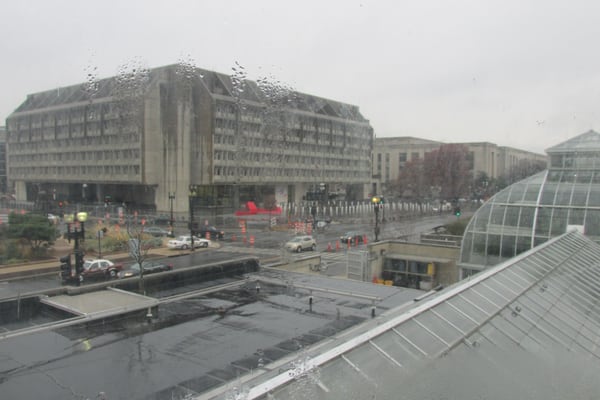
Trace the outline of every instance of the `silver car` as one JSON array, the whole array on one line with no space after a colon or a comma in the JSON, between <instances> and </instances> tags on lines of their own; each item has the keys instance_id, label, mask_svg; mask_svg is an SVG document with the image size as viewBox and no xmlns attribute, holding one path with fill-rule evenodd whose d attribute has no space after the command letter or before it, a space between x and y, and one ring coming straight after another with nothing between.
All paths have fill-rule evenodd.
<instances>
[{"instance_id":1,"label":"silver car","mask_svg":"<svg viewBox=\"0 0 600 400\"><path fill-rule=\"evenodd\" d=\"M315 239L311 236L297 236L292 239L285 244L285 248L290 251L295 252L301 252L304 250L311 250L316 251L317 245Z\"/></svg>"}]
</instances>

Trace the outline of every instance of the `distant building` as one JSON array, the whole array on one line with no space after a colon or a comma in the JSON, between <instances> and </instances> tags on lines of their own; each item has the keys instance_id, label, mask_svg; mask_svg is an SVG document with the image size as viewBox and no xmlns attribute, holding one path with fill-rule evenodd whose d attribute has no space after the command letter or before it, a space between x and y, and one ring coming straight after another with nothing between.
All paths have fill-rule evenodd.
<instances>
[{"instance_id":1,"label":"distant building","mask_svg":"<svg viewBox=\"0 0 600 400\"><path fill-rule=\"evenodd\" d=\"M424 158L425 154L438 149L446 143L413 137L391 137L389 138L375 138L373 152L373 175L371 192L385 194L387 187L398 179L400 173L406 162ZM528 161L534 163L546 163L547 158L543 155L487 142L474 142L470 143L459 143L468 147L470 167L474 178L481 172L486 174L490 179L508 176L513 168L517 167L521 161Z\"/></svg>"},{"instance_id":2,"label":"distant building","mask_svg":"<svg viewBox=\"0 0 600 400\"><path fill-rule=\"evenodd\" d=\"M349 197L364 198L363 189L370 179L373 129L356 106L270 86L267 90L255 82L244 81L244 87L235 86L230 76L197 68L184 74L178 64L152 69L138 86L118 76L98 81L90 88L89 82L30 95L7 119L8 181L15 190L17 199L34 201L41 191L57 200L102 203L104 199L167 211L172 201L176 213L188 213L190 188L193 187L195 206L217 213L233 211L247 200L263 207L277 203L298 201L315 192L342 191Z\"/></svg>"},{"instance_id":3,"label":"distant building","mask_svg":"<svg viewBox=\"0 0 600 400\"><path fill-rule=\"evenodd\" d=\"M600 134L594 131L589 131L546 150L549 157L548 169L511 185L495 195L479 208L470 221L463 238L460 261L462 275L467 276L520 254L570 230L578 230L593 241L600 242Z\"/></svg>"}]
</instances>

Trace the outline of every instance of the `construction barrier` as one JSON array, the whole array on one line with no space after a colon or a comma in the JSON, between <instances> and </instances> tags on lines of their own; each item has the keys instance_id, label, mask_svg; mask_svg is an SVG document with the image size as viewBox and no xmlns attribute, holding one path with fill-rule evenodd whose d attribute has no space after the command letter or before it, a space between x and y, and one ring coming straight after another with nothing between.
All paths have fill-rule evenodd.
<instances>
[{"instance_id":1,"label":"construction barrier","mask_svg":"<svg viewBox=\"0 0 600 400\"><path fill-rule=\"evenodd\" d=\"M296 222L294 225L295 234L304 233L308 232L307 231L307 224L300 222Z\"/></svg>"}]
</instances>

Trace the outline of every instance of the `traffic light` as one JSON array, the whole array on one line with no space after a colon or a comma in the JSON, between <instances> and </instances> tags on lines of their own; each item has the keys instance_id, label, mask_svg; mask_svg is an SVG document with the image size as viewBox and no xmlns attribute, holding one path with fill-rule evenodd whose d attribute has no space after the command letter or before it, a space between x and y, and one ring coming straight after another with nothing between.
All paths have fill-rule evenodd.
<instances>
[{"instance_id":1,"label":"traffic light","mask_svg":"<svg viewBox=\"0 0 600 400\"><path fill-rule=\"evenodd\" d=\"M82 251L79 250L75 252L75 268L76 272L79 276L83 271L84 259L84 255Z\"/></svg>"},{"instance_id":2,"label":"traffic light","mask_svg":"<svg viewBox=\"0 0 600 400\"><path fill-rule=\"evenodd\" d=\"M455 216L460 217L461 215L461 211L460 207L456 207L454 210L454 212Z\"/></svg>"},{"instance_id":3,"label":"traffic light","mask_svg":"<svg viewBox=\"0 0 600 400\"><path fill-rule=\"evenodd\" d=\"M66 256L62 257L59 259L61 263L61 276L63 279L68 278L71 276L71 261L70 254Z\"/></svg>"}]
</instances>

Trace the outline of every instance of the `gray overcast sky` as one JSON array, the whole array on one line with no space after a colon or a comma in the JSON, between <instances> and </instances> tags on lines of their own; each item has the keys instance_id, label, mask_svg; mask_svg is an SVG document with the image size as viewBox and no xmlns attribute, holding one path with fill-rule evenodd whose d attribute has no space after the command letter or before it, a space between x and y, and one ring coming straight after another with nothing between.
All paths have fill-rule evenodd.
<instances>
[{"instance_id":1,"label":"gray overcast sky","mask_svg":"<svg viewBox=\"0 0 600 400\"><path fill-rule=\"evenodd\" d=\"M89 69L96 66L99 79L117 74L118 67L139 58L149 68L178 63L180 59L191 59L197 66L229 74L236 61L247 68L249 80L270 75L301 92L358 105L378 137L413 136L446 142L485 141L542 153L545 149L593 128L600 131L600 46L600 2L591 0L412 0L305 0L298 2L279 0L133 0L4 0L0 28L1 80L0 117L3 121L31 93L84 82Z\"/></svg>"}]
</instances>

